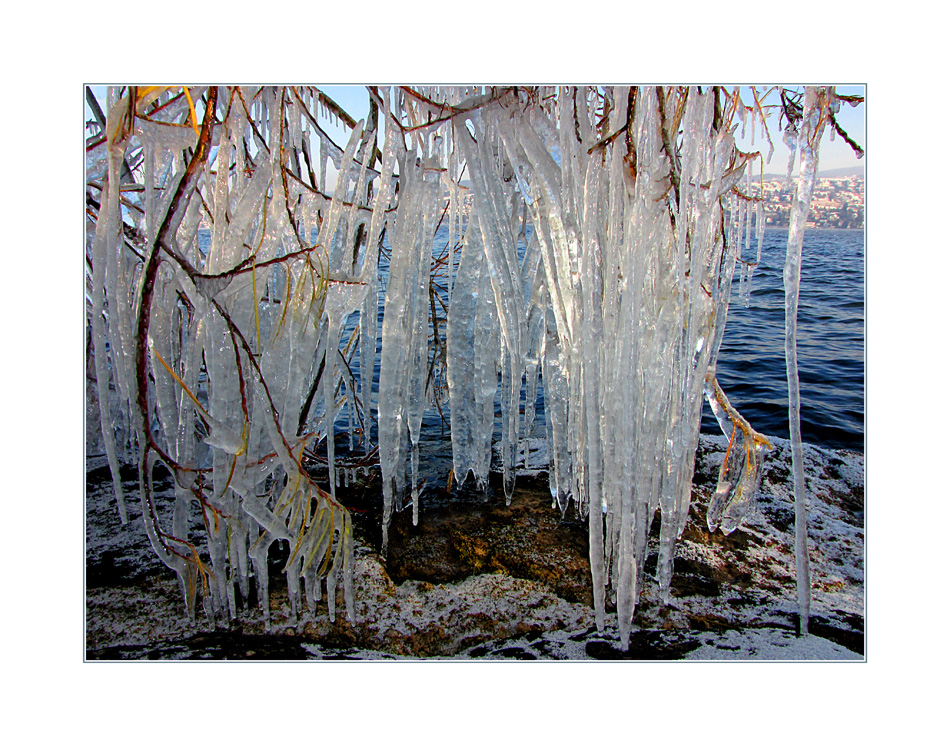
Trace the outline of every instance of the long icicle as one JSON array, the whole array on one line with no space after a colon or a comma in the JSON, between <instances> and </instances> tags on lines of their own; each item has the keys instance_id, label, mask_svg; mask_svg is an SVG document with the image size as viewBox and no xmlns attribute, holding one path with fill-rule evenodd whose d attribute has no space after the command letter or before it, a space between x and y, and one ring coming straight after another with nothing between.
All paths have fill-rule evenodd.
<instances>
[{"instance_id":1,"label":"long icicle","mask_svg":"<svg viewBox=\"0 0 950 746\"><path fill-rule=\"evenodd\" d=\"M785 344L789 402L789 422L792 450L796 537L795 542L797 589L799 612L799 635L807 635L810 610L810 576L807 543L807 515L800 416L800 393L796 343L798 306L804 233L818 167L818 152L824 121L825 91L817 87L806 87L804 98L804 111L799 133L800 171L798 178L796 198L791 207L784 278L786 301L786 331Z\"/></svg>"}]
</instances>

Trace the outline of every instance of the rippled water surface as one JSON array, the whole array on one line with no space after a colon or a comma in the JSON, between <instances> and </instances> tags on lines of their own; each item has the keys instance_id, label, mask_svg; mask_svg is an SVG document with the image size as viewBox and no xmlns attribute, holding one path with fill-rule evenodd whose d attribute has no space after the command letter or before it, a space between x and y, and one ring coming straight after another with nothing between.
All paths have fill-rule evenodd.
<instances>
[{"instance_id":1,"label":"rippled water surface","mask_svg":"<svg viewBox=\"0 0 950 746\"><path fill-rule=\"evenodd\" d=\"M808 443L864 451L865 346L865 259L863 231L808 230L804 241L798 329L798 356L802 403L801 414L803 440ZM717 368L718 380L734 405L756 429L765 434L788 437L788 405L784 346L785 302L783 279L786 231L772 228L765 233L761 262L752 279L748 308L734 294ZM716 433L719 428L706 406L702 430Z\"/></svg>"}]
</instances>

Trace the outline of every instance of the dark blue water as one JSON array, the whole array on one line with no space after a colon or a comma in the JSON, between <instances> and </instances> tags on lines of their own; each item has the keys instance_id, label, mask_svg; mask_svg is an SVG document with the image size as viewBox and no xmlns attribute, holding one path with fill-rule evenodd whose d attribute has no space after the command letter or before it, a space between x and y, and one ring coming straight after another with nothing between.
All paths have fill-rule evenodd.
<instances>
[{"instance_id":1,"label":"dark blue water","mask_svg":"<svg viewBox=\"0 0 950 746\"><path fill-rule=\"evenodd\" d=\"M798 324L798 355L801 396L802 437L805 443L864 451L865 340L865 269L864 234L860 231L809 230L805 233ZM752 279L748 309L733 295L716 375L731 402L756 429L766 435L789 437L787 387L784 346L785 304L783 273L787 234L785 229L766 229L761 262ZM703 432L720 432L707 406L703 418Z\"/></svg>"}]
</instances>

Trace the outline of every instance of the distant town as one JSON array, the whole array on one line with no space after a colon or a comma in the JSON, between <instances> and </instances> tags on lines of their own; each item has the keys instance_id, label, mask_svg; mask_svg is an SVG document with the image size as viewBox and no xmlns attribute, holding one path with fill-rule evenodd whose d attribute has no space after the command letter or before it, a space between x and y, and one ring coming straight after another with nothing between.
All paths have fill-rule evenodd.
<instances>
[{"instance_id":1,"label":"distant town","mask_svg":"<svg viewBox=\"0 0 950 746\"><path fill-rule=\"evenodd\" d=\"M865 207L865 184L863 175L821 177L815 185L807 227L814 228L847 229L860 229L864 227ZM795 179L790 182L783 177L767 177L762 183L765 198L764 205L765 222L767 226L783 227L788 225L790 204L794 194Z\"/></svg>"}]
</instances>

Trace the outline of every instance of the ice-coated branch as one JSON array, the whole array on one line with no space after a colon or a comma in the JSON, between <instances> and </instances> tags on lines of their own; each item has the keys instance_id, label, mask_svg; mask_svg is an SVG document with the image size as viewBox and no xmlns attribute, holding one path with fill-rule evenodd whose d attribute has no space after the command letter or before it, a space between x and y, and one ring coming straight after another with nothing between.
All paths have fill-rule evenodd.
<instances>
[{"instance_id":1,"label":"ice-coated branch","mask_svg":"<svg viewBox=\"0 0 950 746\"><path fill-rule=\"evenodd\" d=\"M171 557L174 553L168 545L161 530L152 497L151 482L152 464L149 453L156 450L150 421L148 389L148 366L147 362L149 326L156 276L160 262L160 246L169 234L175 231L181 219L182 202L187 202L197 185L197 177L209 152L217 89L213 87L208 91L208 98L197 146L181 179L147 254L138 293L138 315L136 323L135 378L135 405L133 415L136 422L136 431L145 442L140 445L139 478L143 512L147 532L153 547L170 567L181 569Z\"/></svg>"},{"instance_id":2,"label":"ice-coated branch","mask_svg":"<svg viewBox=\"0 0 950 746\"><path fill-rule=\"evenodd\" d=\"M737 528L754 504L761 477L761 455L764 450L773 448L770 441L764 436L755 431L731 404L713 374L707 373L705 381L705 393L709 404L724 434L729 440L719 475L716 491L712 497L707 512L707 525L710 533L721 527L724 534L729 534Z\"/></svg>"},{"instance_id":3,"label":"ice-coated branch","mask_svg":"<svg viewBox=\"0 0 950 746\"><path fill-rule=\"evenodd\" d=\"M852 149L857 157L861 159L864 155L864 151L862 147L848 135L848 134L841 126L833 114L829 114L829 118L831 123L834 128L836 133L844 139Z\"/></svg>"}]
</instances>

